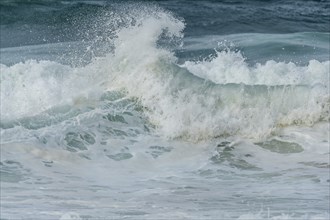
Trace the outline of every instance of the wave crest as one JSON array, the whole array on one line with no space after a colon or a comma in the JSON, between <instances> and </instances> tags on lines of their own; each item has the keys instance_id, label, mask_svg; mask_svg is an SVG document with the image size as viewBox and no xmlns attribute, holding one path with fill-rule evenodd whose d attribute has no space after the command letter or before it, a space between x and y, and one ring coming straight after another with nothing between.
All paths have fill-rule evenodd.
<instances>
[{"instance_id":1,"label":"wave crest","mask_svg":"<svg viewBox=\"0 0 330 220\"><path fill-rule=\"evenodd\" d=\"M197 62L187 61L182 65L178 65L177 58L172 51L159 44L160 39L165 39L169 42L183 37L184 22L167 12L157 9L153 11L137 9L133 12L134 18L114 31L115 37L110 38L115 50L104 57L95 59L89 64L83 67L72 67L49 61L29 61L11 66L1 65L1 117L13 119L38 113L57 105L70 103L74 105L76 99L82 96L89 100L98 100L101 94L110 90L126 90L129 96L137 97L145 108L144 113L157 129L158 133L169 138L181 138L191 141L196 141L223 136L237 135L254 139L263 139L280 127L295 124L311 125L319 121L329 120L329 105L328 80L329 61L323 62L311 60L308 66L298 66L293 63L276 62L272 60L250 67L240 52L219 51L214 59Z\"/></svg>"}]
</instances>

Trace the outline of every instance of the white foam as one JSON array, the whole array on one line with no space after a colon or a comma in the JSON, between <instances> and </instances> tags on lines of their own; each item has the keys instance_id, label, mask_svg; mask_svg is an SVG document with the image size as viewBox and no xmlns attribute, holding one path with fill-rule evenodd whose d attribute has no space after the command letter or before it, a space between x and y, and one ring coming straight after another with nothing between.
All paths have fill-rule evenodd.
<instances>
[{"instance_id":1,"label":"white foam","mask_svg":"<svg viewBox=\"0 0 330 220\"><path fill-rule=\"evenodd\" d=\"M80 215L74 212L69 212L64 214L63 214L60 219L61 220L81 220L81 217L79 216Z\"/></svg>"},{"instance_id":2,"label":"white foam","mask_svg":"<svg viewBox=\"0 0 330 220\"><path fill-rule=\"evenodd\" d=\"M11 66L1 65L1 114L4 119L12 119L34 115L59 104L74 104L81 96L90 99L97 98L100 93L105 90L125 89L130 96L137 97L146 108L145 113L161 135L171 138L182 138L194 141L222 136L237 135L254 139L263 139L280 127L296 124L311 125L319 121L329 120L328 109L329 105L328 80L330 61L322 62L311 60L308 66L298 66L293 63L276 62L272 60L250 67L240 52L218 52L215 58L198 62L187 61L183 66L179 67L176 63L177 59L172 52L156 46L160 36L165 34L169 37L181 37L185 24L168 13L157 11L157 13L141 13L134 22L117 30L117 37L114 41L115 51L102 58L96 59L85 67L75 68L48 61L29 61ZM205 82L201 78L214 83Z\"/></svg>"},{"instance_id":3,"label":"white foam","mask_svg":"<svg viewBox=\"0 0 330 220\"><path fill-rule=\"evenodd\" d=\"M272 220L292 220L296 219L307 220L325 220L329 219L329 214L311 215L305 215L297 217L294 213L292 214L287 214L283 213L279 215L275 215L271 216L267 213L260 212L260 213L253 214L255 213L250 213L244 214L238 217L238 220L265 220L263 219Z\"/></svg>"},{"instance_id":4,"label":"white foam","mask_svg":"<svg viewBox=\"0 0 330 220\"><path fill-rule=\"evenodd\" d=\"M12 66L0 65L1 83L1 116L2 120L11 120L36 115L52 107L60 105L69 104L74 105L81 97L92 98L93 94L97 93L100 89L101 78L96 69L90 69L89 67L81 68L75 68L50 61L40 61L30 60L23 63L19 63Z\"/></svg>"},{"instance_id":5,"label":"white foam","mask_svg":"<svg viewBox=\"0 0 330 220\"><path fill-rule=\"evenodd\" d=\"M161 134L171 138L179 137L190 140L198 140L235 134L254 139L264 138L276 130L277 126L285 126L295 124L306 124L310 125L321 120L327 120L326 107L329 103L327 90L328 86L326 79L328 72L329 62L310 61L310 65L306 67L301 67L291 63L278 63L270 61L263 65L259 64L255 67L249 67L244 58L239 52L219 52L215 59L198 63L186 62L185 67L192 72L198 72L200 77L222 84L235 83L233 84L260 85L253 87L247 87L236 85L213 85L205 86L204 82L190 75L190 73L174 65L176 59L170 52L155 47L156 39L155 34L159 35L162 28L166 27L168 20L160 22L160 27L156 28L153 22L148 22L144 25L126 29L118 36L129 36L130 42L142 42L138 44L126 44L121 41L113 57L109 58L113 77L109 82L109 88L124 87L130 95L139 97L143 105L150 109L146 113L151 121L157 126ZM145 38L146 32L152 32L147 35L153 37ZM176 28L174 34L181 29ZM144 41L138 41L141 37Z\"/></svg>"},{"instance_id":6,"label":"white foam","mask_svg":"<svg viewBox=\"0 0 330 220\"><path fill-rule=\"evenodd\" d=\"M27 172L17 174L27 179L18 183L4 182L5 218L33 217L42 214L63 219L79 219L85 217L142 218L209 218L217 217L247 219L291 219L306 213L319 213L315 216L305 215L306 219L329 219L329 213L321 214L327 204L323 204L328 185L328 131L324 122L310 128L315 123L329 120L329 103L328 82L324 77L330 62L311 61L307 67L272 61L250 67L240 53L221 52L215 59L198 63L186 62L207 80L200 79L176 64L176 57L168 50L157 47L157 39L165 32L169 36L181 37L184 24L171 15L161 12L154 14L144 14L136 19L136 23L118 30L114 53L96 60L84 67L76 68L49 61L29 61L11 66L1 65L1 118L14 119L35 115L51 107L63 104L75 105L86 100L95 100L106 90L125 89L130 96L137 97L145 108L144 112L155 126L159 136L150 133L121 137L110 134L102 134L102 126L117 127L111 122L100 123L92 118L79 124L58 124L36 130L31 130L20 127L1 129L2 137L10 137L7 144L1 146L5 166L16 161L23 165L17 170ZM82 128L95 132L96 141L84 150L72 152L65 148L65 136L69 130L67 126L75 130ZM256 140L265 139L275 133L279 134L277 139L302 145L303 152L287 154L276 153L253 144ZM219 139L231 142L225 163L213 163L210 158L217 152L218 137L231 135L228 139ZM261 169L241 169L228 165L231 159L236 159ZM111 159L109 155L126 152L133 157L119 161ZM274 207L274 211L256 213L255 210L265 203ZM164 150L156 159L152 154L152 150L165 146ZM44 137L49 142L40 144L36 137ZM182 138L189 141L171 141L166 138ZM309 210L304 210L309 201L314 201ZM286 209L297 209L289 213L279 214ZM216 80L223 82L234 84L218 85ZM224 71L225 75L219 76L218 69ZM300 70L304 77L296 79ZM272 80L262 78L269 73ZM131 124L122 124L129 130ZM191 141L201 141L197 145ZM261 84L256 85L254 78ZM254 141L245 140L246 136Z\"/></svg>"},{"instance_id":7,"label":"white foam","mask_svg":"<svg viewBox=\"0 0 330 220\"><path fill-rule=\"evenodd\" d=\"M211 60L206 60L198 62L187 61L182 66L186 68L195 75L218 84L241 83L248 85L267 85L271 86L282 85L308 85L321 84L328 85L328 78L330 65L330 61L321 62L314 60L310 60L308 66L301 67L291 62L287 63L270 60L263 64L259 63L252 67L249 66L240 52L227 51L216 52L216 56Z\"/></svg>"}]
</instances>

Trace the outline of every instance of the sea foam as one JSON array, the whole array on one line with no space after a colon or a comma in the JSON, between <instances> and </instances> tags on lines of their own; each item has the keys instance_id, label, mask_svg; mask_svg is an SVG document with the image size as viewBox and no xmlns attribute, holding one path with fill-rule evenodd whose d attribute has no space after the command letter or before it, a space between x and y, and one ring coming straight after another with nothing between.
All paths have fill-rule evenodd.
<instances>
[{"instance_id":1,"label":"sea foam","mask_svg":"<svg viewBox=\"0 0 330 220\"><path fill-rule=\"evenodd\" d=\"M238 51L217 51L216 57L198 62L189 60L179 66L173 51L157 43L161 39L176 40L183 37L184 22L169 13L159 10L155 13L137 13L115 31L116 37L110 38L115 50L102 57L96 58L84 67L73 67L50 61L28 61L10 66L1 65L1 113L3 119L12 120L38 114L55 106L67 104L74 105L82 100L97 100L106 91L126 90L128 96L137 98L145 108L144 113L159 133L169 138L181 138L193 141L233 135L238 135L254 139L265 138L280 127L299 124L312 125L317 122L329 120L329 96L328 89L329 61L321 62L312 59L307 66L299 66L293 63L276 62L272 60L252 66L245 61L245 57Z\"/></svg>"}]
</instances>

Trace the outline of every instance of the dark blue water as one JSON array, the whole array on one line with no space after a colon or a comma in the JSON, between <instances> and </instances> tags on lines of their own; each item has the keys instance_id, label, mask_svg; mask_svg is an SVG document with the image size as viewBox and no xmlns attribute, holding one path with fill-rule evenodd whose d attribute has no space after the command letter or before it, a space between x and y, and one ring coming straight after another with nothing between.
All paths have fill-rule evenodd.
<instances>
[{"instance_id":1,"label":"dark blue water","mask_svg":"<svg viewBox=\"0 0 330 220\"><path fill-rule=\"evenodd\" d=\"M0 28L1 34L0 47L5 48L71 42L70 45L51 47L41 50L31 47L29 53L19 52L19 56L8 58L7 50L2 52L2 62L10 64L31 58L40 60L45 58L75 65L88 62L94 56L103 56L113 49L110 39L114 36L117 28L129 21L135 15L130 15L132 8L157 7L167 10L186 24L183 41L185 47L178 47L179 43L172 45L179 58L185 60L193 59L197 60L214 53L213 49L218 47L219 43L227 40L232 43L231 48L245 52L249 63L264 62L270 59L278 61L292 61L306 64L311 58L311 54L320 61L329 59L327 42L329 41L329 35L324 35L320 33L329 33L330 29L330 1L296 1L282 1L278 0L268 1L144 1L137 2L133 1L58 1L54 0L46 1L22 1L10 0L0 2L1 9L0 18ZM241 41L247 40L246 36L231 36L243 33L280 34L302 33L308 32L305 40L284 42L283 38L291 38L291 35L277 36L272 36L272 39L259 45L251 46ZM81 48L90 46L94 54L82 55ZM189 45L201 42L208 43L200 46L196 49L191 49ZM114 14L123 21L109 22L114 19ZM229 48L229 43L218 49ZM283 54L283 48L288 50Z\"/></svg>"},{"instance_id":2,"label":"dark blue water","mask_svg":"<svg viewBox=\"0 0 330 220\"><path fill-rule=\"evenodd\" d=\"M263 1L259 0L243 1L232 0L216 1L207 0L203 1L170 0L168 1L142 1L133 7L137 7L141 4L158 5L170 11L185 21L186 25L185 33L186 37L209 35L224 35L242 33L284 33L307 32L330 32L330 1L326 0L313 1L303 0L279 0ZM4 0L0 3L1 40L0 44L1 48L28 45L50 43L67 41L88 40L92 38L105 36L110 30L104 29L108 11L124 7L130 8L129 4L135 1L68 1L46 0L34 1Z\"/></svg>"}]
</instances>

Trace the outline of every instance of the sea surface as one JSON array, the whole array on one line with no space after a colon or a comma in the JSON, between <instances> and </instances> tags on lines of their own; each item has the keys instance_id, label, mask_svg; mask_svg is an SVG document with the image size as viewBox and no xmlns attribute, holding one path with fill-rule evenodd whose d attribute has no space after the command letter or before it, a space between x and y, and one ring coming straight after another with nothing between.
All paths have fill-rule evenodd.
<instances>
[{"instance_id":1,"label":"sea surface","mask_svg":"<svg viewBox=\"0 0 330 220\"><path fill-rule=\"evenodd\" d=\"M244 220L267 219L280 220L295 219L314 220L329 219L330 193L329 115L330 101L329 89L330 59L330 0L288 0L218 0L119 1L106 0L90 1L48 0L0 0L0 25L1 145L0 178L0 219L62 219L138 219L142 220L171 219L237 219Z\"/></svg>"}]
</instances>

